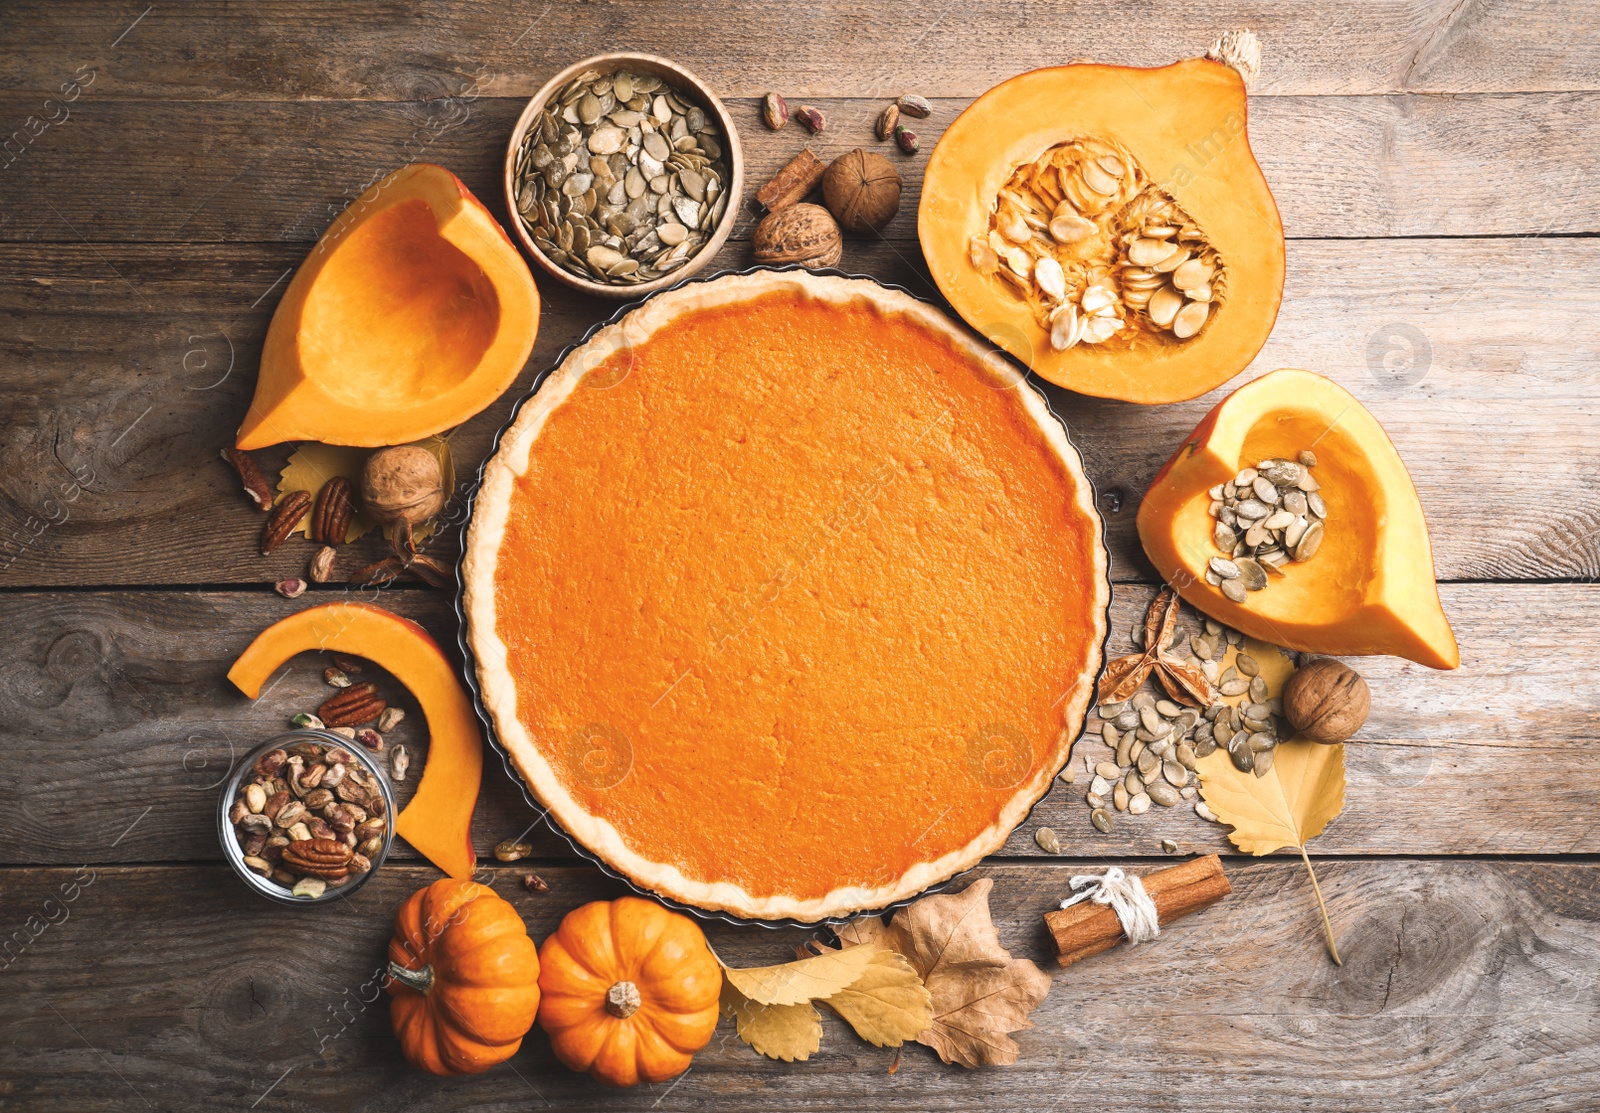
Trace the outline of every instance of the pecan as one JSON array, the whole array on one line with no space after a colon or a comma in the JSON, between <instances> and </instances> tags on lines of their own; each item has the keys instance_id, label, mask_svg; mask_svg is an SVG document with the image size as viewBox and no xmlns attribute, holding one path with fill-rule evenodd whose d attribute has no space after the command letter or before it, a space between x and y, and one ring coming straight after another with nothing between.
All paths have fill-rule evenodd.
<instances>
[{"instance_id":1,"label":"pecan","mask_svg":"<svg viewBox=\"0 0 1600 1113\"><path fill-rule=\"evenodd\" d=\"M284 848L281 861L286 868L328 880L341 880L348 875L352 852L342 841L324 838L314 838L310 840L294 842Z\"/></svg>"},{"instance_id":2,"label":"pecan","mask_svg":"<svg viewBox=\"0 0 1600 1113\"><path fill-rule=\"evenodd\" d=\"M377 696L377 684L370 682L363 682L343 689L319 706L318 715L328 727L354 727L363 725L377 718L386 708L386 702Z\"/></svg>"},{"instance_id":3,"label":"pecan","mask_svg":"<svg viewBox=\"0 0 1600 1113\"><path fill-rule=\"evenodd\" d=\"M267 479L253 459L243 451L230 447L221 450L221 457L233 466L239 477L246 495L262 512L270 510L274 501L274 494Z\"/></svg>"},{"instance_id":4,"label":"pecan","mask_svg":"<svg viewBox=\"0 0 1600 1113\"><path fill-rule=\"evenodd\" d=\"M312 539L328 545L339 545L345 541L353 511L350 480L342 476L334 476L325 483L318 496L311 531Z\"/></svg>"},{"instance_id":5,"label":"pecan","mask_svg":"<svg viewBox=\"0 0 1600 1113\"><path fill-rule=\"evenodd\" d=\"M311 497L306 491L295 491L289 493L272 511L263 531L260 550L263 555L268 554L285 540L297 527L311 506Z\"/></svg>"}]
</instances>

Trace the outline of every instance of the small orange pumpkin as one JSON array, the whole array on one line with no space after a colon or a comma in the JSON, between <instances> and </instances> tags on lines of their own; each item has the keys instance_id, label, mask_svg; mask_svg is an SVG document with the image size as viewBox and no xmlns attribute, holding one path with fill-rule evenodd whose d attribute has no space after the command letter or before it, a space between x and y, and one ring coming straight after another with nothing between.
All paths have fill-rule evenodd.
<instances>
[{"instance_id":1,"label":"small orange pumpkin","mask_svg":"<svg viewBox=\"0 0 1600 1113\"><path fill-rule=\"evenodd\" d=\"M611 902L595 901L570 912L541 948L539 1025L549 1034L555 1053L565 1065L615 1087L663 1081L687 1070L694 1053L708 1043L718 1022L722 972L699 927L690 919L645 899L626 897Z\"/></svg>"},{"instance_id":2,"label":"small orange pumpkin","mask_svg":"<svg viewBox=\"0 0 1600 1113\"><path fill-rule=\"evenodd\" d=\"M413 894L397 911L388 964L392 1027L409 1062L436 1075L479 1073L505 1060L518 1050L539 1009L539 953L516 909L486 886L445 878Z\"/></svg>"}]
</instances>

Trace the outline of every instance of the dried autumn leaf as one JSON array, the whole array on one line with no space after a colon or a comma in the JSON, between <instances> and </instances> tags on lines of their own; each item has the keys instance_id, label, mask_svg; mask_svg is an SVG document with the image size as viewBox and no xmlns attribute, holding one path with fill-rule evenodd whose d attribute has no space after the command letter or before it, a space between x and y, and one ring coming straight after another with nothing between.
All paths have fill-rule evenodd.
<instances>
[{"instance_id":1,"label":"dried autumn leaf","mask_svg":"<svg viewBox=\"0 0 1600 1113\"><path fill-rule=\"evenodd\" d=\"M1045 999L1051 980L1030 960L1013 958L1000 944L987 904L993 881L982 877L958 894L942 894L923 898L895 913L888 923L876 918L850 924L837 933L846 945L873 945L902 954L923 980L931 996L932 1022L916 1036L917 1041L933 1048L943 1060L967 1067L1015 1063L1019 1049L1008 1033L1033 1026L1027 1015Z\"/></svg>"},{"instance_id":2,"label":"dried autumn leaf","mask_svg":"<svg viewBox=\"0 0 1600 1113\"><path fill-rule=\"evenodd\" d=\"M860 1037L878 1047L898 1047L931 1025L933 1018L931 994L917 973L903 956L888 950L878 950L857 981L827 998L827 1004L853 1027ZM855 947L846 950L861 950L865 948Z\"/></svg>"},{"instance_id":3,"label":"dried autumn leaf","mask_svg":"<svg viewBox=\"0 0 1600 1113\"><path fill-rule=\"evenodd\" d=\"M1306 847L1343 809L1345 781L1342 744L1327 745L1296 737L1278 744L1271 769L1263 776L1237 770L1225 749L1219 748L1197 761L1202 797L1219 819L1233 828L1228 837L1238 848L1258 857L1292 845L1300 852L1309 874L1322 917L1329 950L1335 962L1341 964L1334 935ZM1276 647L1247 638L1242 648L1256 660L1271 697L1278 696L1293 669ZM1231 664L1236 652L1223 662Z\"/></svg>"},{"instance_id":4,"label":"dried autumn leaf","mask_svg":"<svg viewBox=\"0 0 1600 1113\"><path fill-rule=\"evenodd\" d=\"M822 954L792 962L759 968L739 969L724 966L724 977L743 997L762 1005L792 1005L817 999L825 999L856 982L871 963L875 954L875 949L828 951Z\"/></svg>"},{"instance_id":5,"label":"dried autumn leaf","mask_svg":"<svg viewBox=\"0 0 1600 1113\"><path fill-rule=\"evenodd\" d=\"M757 1052L767 1057L787 1061L806 1060L820 1048L821 1022L816 1009L809 1001L788 1005L765 1005L748 999L725 978L720 1003L722 1015L734 1018L737 1034Z\"/></svg>"},{"instance_id":6,"label":"dried autumn leaf","mask_svg":"<svg viewBox=\"0 0 1600 1113\"><path fill-rule=\"evenodd\" d=\"M350 480L354 489L359 491L361 471L373 449L330 445L317 442L302 442L288 460L281 474L277 489L281 493L303 489L310 494L314 502L323 485L337 475ZM448 435L439 434L414 443L433 454L439 462L444 490L454 490L455 475ZM358 500L346 534L346 542L354 541L377 527L377 522L361 508ZM426 540L435 530L431 521L416 529L414 537L418 541ZM296 531L310 536L311 519L309 515Z\"/></svg>"}]
</instances>

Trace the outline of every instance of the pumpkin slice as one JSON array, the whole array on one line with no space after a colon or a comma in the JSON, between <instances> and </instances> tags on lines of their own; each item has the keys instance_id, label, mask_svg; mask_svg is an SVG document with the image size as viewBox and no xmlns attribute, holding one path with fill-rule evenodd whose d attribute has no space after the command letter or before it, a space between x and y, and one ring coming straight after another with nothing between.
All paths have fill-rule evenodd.
<instances>
[{"instance_id":1,"label":"pumpkin slice","mask_svg":"<svg viewBox=\"0 0 1600 1113\"><path fill-rule=\"evenodd\" d=\"M919 209L918 234L932 275L951 305L973 327L1053 383L1081 393L1146 404L1192 399L1220 385L1245 368L1270 335L1281 300L1286 258L1281 220L1248 141L1246 86L1238 71L1217 60L1191 59L1154 70L1083 64L1037 70L1010 79L977 99L948 129L930 157Z\"/></svg>"},{"instance_id":2,"label":"pumpkin slice","mask_svg":"<svg viewBox=\"0 0 1600 1113\"><path fill-rule=\"evenodd\" d=\"M424 772L412 800L396 819L396 831L449 876L469 880L476 864L471 839L471 822L481 780L483 743L478 721L454 667L436 641L417 624L376 605L359 602L338 602L314 606L282 619L259 634L234 663L227 676L245 694L256 699L266 678L293 655L308 651L330 651L364 657L389 670L420 703L431 733Z\"/></svg>"},{"instance_id":3,"label":"pumpkin slice","mask_svg":"<svg viewBox=\"0 0 1600 1113\"><path fill-rule=\"evenodd\" d=\"M1253 638L1298 650L1342 656L1392 654L1441 670L1459 666L1459 650L1439 599L1426 521L1413 482L1388 436L1373 415L1342 387L1311 371L1282 368L1237 389L1211 411L1155 477L1138 510L1138 530L1147 555L1163 577L1193 606ZM1326 505L1326 530L1313 556L1283 564L1282 574L1269 574L1265 587L1236 602L1205 577L1212 558L1229 558L1215 543L1211 491L1270 458L1293 461L1307 449L1314 451L1317 493Z\"/></svg>"},{"instance_id":4,"label":"pumpkin slice","mask_svg":"<svg viewBox=\"0 0 1600 1113\"><path fill-rule=\"evenodd\" d=\"M296 273L274 315L263 350L255 396L236 438L239 449L254 449L294 439L368 447L407 443L456 426L488 406L517 378L533 347L541 304L529 270L497 222L458 178L440 166L418 163L391 174L358 198L328 229Z\"/></svg>"}]
</instances>

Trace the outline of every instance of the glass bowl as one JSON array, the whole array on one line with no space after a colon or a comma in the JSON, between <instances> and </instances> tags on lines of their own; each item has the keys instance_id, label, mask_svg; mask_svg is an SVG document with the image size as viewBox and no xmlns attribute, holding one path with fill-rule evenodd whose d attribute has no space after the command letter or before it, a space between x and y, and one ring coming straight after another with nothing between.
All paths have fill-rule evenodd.
<instances>
[{"instance_id":1,"label":"glass bowl","mask_svg":"<svg viewBox=\"0 0 1600 1113\"><path fill-rule=\"evenodd\" d=\"M217 816L219 839L225 859L252 890L280 904L301 905L325 903L351 894L368 881L385 860L394 836L395 797L385 769L362 746L331 731L304 729L279 733L248 753L230 773L219 797ZM373 854L363 854L370 866L363 872L349 872L344 880L325 881L322 892L295 894L281 862L282 844L277 844L278 856L269 861L274 848L264 848L255 865L247 861L242 833L235 827L234 803L241 802L245 813L267 815L266 837L302 841L312 832L312 819L330 826L336 841L349 846L349 841L323 811L333 804L361 809L365 819L346 811L334 813L331 819L356 821L357 844L372 838L382 839ZM268 775L283 785L264 784L254 803L268 802L258 811L247 799L248 788ZM341 764L346 771L339 779L350 781L330 788L321 782ZM270 817L298 805L290 825L280 826ZM377 818L383 819L381 832L374 826L361 831L360 823ZM327 762L328 755L349 756L347 761ZM263 861L273 869L273 876L260 872ZM281 762L268 757L276 751L284 752ZM279 790L288 798L276 800L272 800ZM314 771L319 764L325 771L320 775Z\"/></svg>"}]
</instances>

